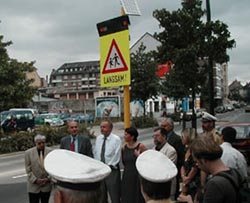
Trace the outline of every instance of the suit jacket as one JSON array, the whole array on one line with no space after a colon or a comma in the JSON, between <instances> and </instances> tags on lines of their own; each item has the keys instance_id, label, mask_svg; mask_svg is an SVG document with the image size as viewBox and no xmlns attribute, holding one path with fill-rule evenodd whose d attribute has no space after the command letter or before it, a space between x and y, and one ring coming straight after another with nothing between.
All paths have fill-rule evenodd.
<instances>
[{"instance_id":1,"label":"suit jacket","mask_svg":"<svg viewBox=\"0 0 250 203\"><path fill-rule=\"evenodd\" d=\"M179 171L183 163L185 154L185 147L182 143L181 137L178 135L173 131L168 134L167 141L170 145L174 147L177 153L177 165L178 171Z\"/></svg>"},{"instance_id":2,"label":"suit jacket","mask_svg":"<svg viewBox=\"0 0 250 203\"><path fill-rule=\"evenodd\" d=\"M78 135L78 152L81 154L88 155L86 156L93 157L92 146L92 145L89 138L85 136L81 135ZM69 135L67 136L62 138L60 144L60 148L63 149L70 150L71 140L71 136Z\"/></svg>"},{"instance_id":3,"label":"suit jacket","mask_svg":"<svg viewBox=\"0 0 250 203\"><path fill-rule=\"evenodd\" d=\"M41 164L37 149L36 146L25 151L25 167L27 175L27 191L31 193L39 193L40 191L44 192L48 192L51 191L51 184L49 183L43 186L40 186L34 183L39 178L49 178L49 176L47 172L46 172L44 168ZM52 152L52 149L48 147L45 147L44 152L44 159L51 150Z\"/></svg>"}]
</instances>

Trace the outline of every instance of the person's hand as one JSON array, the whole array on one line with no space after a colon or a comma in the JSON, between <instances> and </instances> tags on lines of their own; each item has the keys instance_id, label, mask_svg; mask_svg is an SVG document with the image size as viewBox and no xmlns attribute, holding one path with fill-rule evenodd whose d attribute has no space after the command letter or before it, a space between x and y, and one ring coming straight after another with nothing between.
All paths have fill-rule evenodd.
<instances>
[{"instance_id":1,"label":"person's hand","mask_svg":"<svg viewBox=\"0 0 250 203\"><path fill-rule=\"evenodd\" d=\"M35 182L37 185L42 186L43 184L43 179L38 178Z\"/></svg>"},{"instance_id":2,"label":"person's hand","mask_svg":"<svg viewBox=\"0 0 250 203\"><path fill-rule=\"evenodd\" d=\"M40 185L38 186L43 186L47 184L49 181L49 179L47 178L41 178L36 180L36 184Z\"/></svg>"},{"instance_id":3,"label":"person's hand","mask_svg":"<svg viewBox=\"0 0 250 203\"><path fill-rule=\"evenodd\" d=\"M186 195L188 196L184 195L180 195L177 199L180 203L181 202L193 203L193 201L191 195Z\"/></svg>"}]
</instances>

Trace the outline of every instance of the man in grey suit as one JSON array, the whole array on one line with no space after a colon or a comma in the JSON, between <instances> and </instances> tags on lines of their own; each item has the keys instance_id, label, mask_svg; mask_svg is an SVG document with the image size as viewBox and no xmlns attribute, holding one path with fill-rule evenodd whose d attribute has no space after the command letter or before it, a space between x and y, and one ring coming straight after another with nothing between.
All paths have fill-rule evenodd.
<instances>
[{"instance_id":1,"label":"man in grey suit","mask_svg":"<svg viewBox=\"0 0 250 203\"><path fill-rule=\"evenodd\" d=\"M27 175L27 188L29 196L29 202L32 203L38 203L41 199L41 203L48 203L50 195L51 187L49 176L47 172L45 171L44 166L43 160L52 149L48 147L45 146L46 137L40 134L36 135L34 139L35 143L36 146L32 148L25 151L25 167Z\"/></svg>"},{"instance_id":2,"label":"man in grey suit","mask_svg":"<svg viewBox=\"0 0 250 203\"><path fill-rule=\"evenodd\" d=\"M67 130L69 134L69 135L62 138L60 144L60 148L80 153L86 155L93 158L92 145L89 138L87 136L81 135L78 134L79 130L79 127L78 122L74 121L68 121L67 124Z\"/></svg>"}]
</instances>

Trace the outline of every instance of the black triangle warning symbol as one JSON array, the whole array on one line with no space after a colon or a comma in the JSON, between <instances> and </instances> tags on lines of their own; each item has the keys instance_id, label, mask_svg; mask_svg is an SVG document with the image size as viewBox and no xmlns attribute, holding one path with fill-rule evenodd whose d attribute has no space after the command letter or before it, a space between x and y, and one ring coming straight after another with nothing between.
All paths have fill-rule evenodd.
<instances>
[{"instance_id":1,"label":"black triangle warning symbol","mask_svg":"<svg viewBox=\"0 0 250 203\"><path fill-rule=\"evenodd\" d=\"M113 73L121 72L129 70L122 55L119 49L115 40L116 39L113 39L107 56L102 73L102 74Z\"/></svg>"}]
</instances>

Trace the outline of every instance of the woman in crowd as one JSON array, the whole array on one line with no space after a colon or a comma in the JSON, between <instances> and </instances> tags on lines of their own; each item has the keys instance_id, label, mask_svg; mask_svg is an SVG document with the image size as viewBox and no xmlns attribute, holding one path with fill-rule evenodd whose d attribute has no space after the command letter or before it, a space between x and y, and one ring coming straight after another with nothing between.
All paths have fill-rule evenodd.
<instances>
[{"instance_id":1,"label":"woman in crowd","mask_svg":"<svg viewBox=\"0 0 250 203\"><path fill-rule=\"evenodd\" d=\"M182 186L181 193L185 195L189 194L190 195L194 198L200 185L200 170L197 166L196 162L193 160L192 155L189 148L192 142L197 136L197 134L196 129L192 128L187 128L183 130L181 134L183 146L184 144L186 147L185 159L182 167L181 168Z\"/></svg>"},{"instance_id":2,"label":"woman in crowd","mask_svg":"<svg viewBox=\"0 0 250 203\"><path fill-rule=\"evenodd\" d=\"M137 141L138 133L138 132L135 128L131 127L130 128L126 128L125 131L124 137L125 143L122 149L122 161L124 166L124 170L122 178L122 186L121 197L122 203L141 203L145 202L140 190L139 176L135 165L136 160L140 153L144 152L147 149L145 145Z\"/></svg>"}]
</instances>

